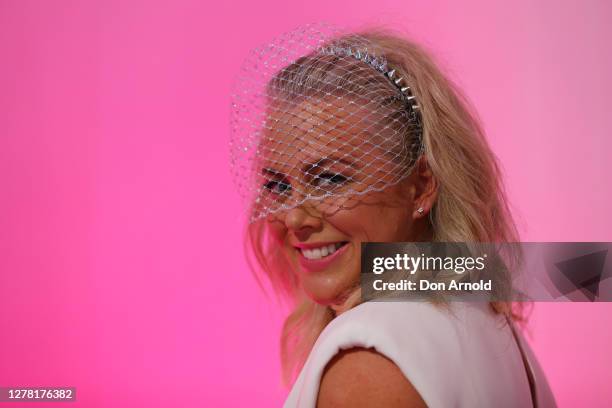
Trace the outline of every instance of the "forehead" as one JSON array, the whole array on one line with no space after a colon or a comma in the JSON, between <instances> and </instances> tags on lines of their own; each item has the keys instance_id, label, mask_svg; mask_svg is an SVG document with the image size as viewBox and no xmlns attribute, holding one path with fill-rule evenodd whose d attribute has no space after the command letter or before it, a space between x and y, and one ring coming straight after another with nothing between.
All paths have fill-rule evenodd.
<instances>
[{"instance_id":1,"label":"forehead","mask_svg":"<svg viewBox=\"0 0 612 408\"><path fill-rule=\"evenodd\" d=\"M358 158L374 151L375 145L373 141L377 126L377 114L374 109L368 109L368 105L354 100L332 97L327 99L309 100L293 103L287 102L270 106L266 120L260 147L262 164L272 166L278 170L295 168L299 163L307 163L324 158Z\"/></svg>"}]
</instances>

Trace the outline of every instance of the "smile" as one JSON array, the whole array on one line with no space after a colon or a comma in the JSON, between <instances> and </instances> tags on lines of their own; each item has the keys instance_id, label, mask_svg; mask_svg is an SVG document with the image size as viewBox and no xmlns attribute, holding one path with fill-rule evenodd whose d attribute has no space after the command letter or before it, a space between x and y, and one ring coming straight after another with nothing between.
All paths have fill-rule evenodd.
<instances>
[{"instance_id":1,"label":"smile","mask_svg":"<svg viewBox=\"0 0 612 408\"><path fill-rule=\"evenodd\" d=\"M337 251L340 248L348 242L338 242L313 248L299 248L299 250L306 259L313 260L321 259L331 255Z\"/></svg>"},{"instance_id":2,"label":"smile","mask_svg":"<svg viewBox=\"0 0 612 408\"><path fill-rule=\"evenodd\" d=\"M300 255L298 258L299 263L304 270L310 272L320 271L324 270L338 259L349 248L348 241L343 241L334 243L330 242L317 244L303 244L296 248Z\"/></svg>"}]
</instances>

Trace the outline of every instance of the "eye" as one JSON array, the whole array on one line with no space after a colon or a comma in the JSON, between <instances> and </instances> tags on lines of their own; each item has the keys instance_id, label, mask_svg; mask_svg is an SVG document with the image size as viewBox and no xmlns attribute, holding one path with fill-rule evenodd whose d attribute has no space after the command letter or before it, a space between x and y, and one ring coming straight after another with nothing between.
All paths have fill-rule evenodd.
<instances>
[{"instance_id":1,"label":"eye","mask_svg":"<svg viewBox=\"0 0 612 408\"><path fill-rule=\"evenodd\" d=\"M264 188L275 194L285 194L291 189L291 185L285 181L281 180L269 180L264 184Z\"/></svg>"},{"instance_id":2,"label":"eye","mask_svg":"<svg viewBox=\"0 0 612 408\"><path fill-rule=\"evenodd\" d=\"M344 175L337 173L325 172L316 176L312 182L315 186L319 187L332 186L332 187L338 185L343 184L349 179Z\"/></svg>"}]
</instances>

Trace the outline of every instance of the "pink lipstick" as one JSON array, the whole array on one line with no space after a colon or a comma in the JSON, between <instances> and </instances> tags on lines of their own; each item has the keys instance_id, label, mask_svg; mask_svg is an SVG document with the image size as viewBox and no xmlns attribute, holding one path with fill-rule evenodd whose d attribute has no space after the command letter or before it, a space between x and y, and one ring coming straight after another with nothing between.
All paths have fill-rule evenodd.
<instances>
[{"instance_id":1,"label":"pink lipstick","mask_svg":"<svg viewBox=\"0 0 612 408\"><path fill-rule=\"evenodd\" d=\"M298 252L298 260L300 264L303 269L309 272L315 272L323 270L326 268L346 252L349 246L347 241L342 246L335 250L332 254L322 257L318 259L310 259L305 257L300 248L314 248L321 247L332 243L323 243L304 245L306 244L299 245L296 249Z\"/></svg>"}]
</instances>

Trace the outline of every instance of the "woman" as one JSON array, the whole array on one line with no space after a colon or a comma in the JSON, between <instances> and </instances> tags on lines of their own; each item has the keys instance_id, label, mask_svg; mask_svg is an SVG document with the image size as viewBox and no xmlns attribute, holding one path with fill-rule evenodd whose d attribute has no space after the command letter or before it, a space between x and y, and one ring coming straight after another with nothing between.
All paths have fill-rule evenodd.
<instances>
[{"instance_id":1,"label":"woman","mask_svg":"<svg viewBox=\"0 0 612 408\"><path fill-rule=\"evenodd\" d=\"M255 258L253 264L266 273L275 289L293 301L294 309L285 322L282 337L282 360L287 380L294 383L285 407L398 407L555 406L551 393L532 353L513 328L513 320L521 320L520 310L512 309L508 303L412 302L363 302L359 288L361 242L513 242L518 240L502 186L500 170L474 115L458 91L418 45L385 31L375 29L346 35L324 25L308 25L254 52L245 65L234 96L232 123L232 166L239 187L249 204L248 246Z\"/></svg>"}]
</instances>

